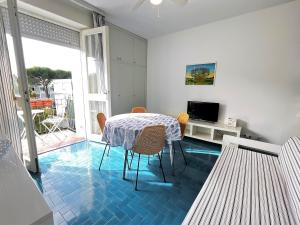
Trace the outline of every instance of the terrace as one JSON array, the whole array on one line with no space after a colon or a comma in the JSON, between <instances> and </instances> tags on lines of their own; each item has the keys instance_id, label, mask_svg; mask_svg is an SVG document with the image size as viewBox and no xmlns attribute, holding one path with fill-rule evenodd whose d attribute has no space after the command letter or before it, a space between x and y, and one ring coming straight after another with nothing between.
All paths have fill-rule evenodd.
<instances>
[{"instance_id":1,"label":"terrace","mask_svg":"<svg viewBox=\"0 0 300 225\"><path fill-rule=\"evenodd\" d=\"M67 79L58 79L53 81L50 87L50 98L45 98L45 91L39 86L32 87L31 95L32 97L30 101L32 110L32 116L34 124L37 148L37 153L40 154L85 140L85 136L76 132L74 108L74 103L72 97L72 91L71 80ZM24 125L23 112L19 106L18 115L20 123L23 151L28 151L26 136L26 131Z\"/></svg>"}]
</instances>

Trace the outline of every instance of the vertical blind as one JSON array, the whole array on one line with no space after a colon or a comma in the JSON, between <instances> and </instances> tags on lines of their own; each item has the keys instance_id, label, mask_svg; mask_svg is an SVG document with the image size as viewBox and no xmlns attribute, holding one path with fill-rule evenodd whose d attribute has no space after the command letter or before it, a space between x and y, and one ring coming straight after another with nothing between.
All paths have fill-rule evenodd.
<instances>
[{"instance_id":1,"label":"vertical blind","mask_svg":"<svg viewBox=\"0 0 300 225\"><path fill-rule=\"evenodd\" d=\"M80 47L80 34L78 31L72 30L62 26L52 23L21 13L19 13L19 20L20 28L22 36L51 43L79 49ZM4 24L6 31L10 32L9 20L8 15L8 11L6 8L0 7L3 16Z\"/></svg>"},{"instance_id":2,"label":"vertical blind","mask_svg":"<svg viewBox=\"0 0 300 225\"><path fill-rule=\"evenodd\" d=\"M20 135L16 110L16 104L14 100L13 91L13 85L12 74L10 65L9 56L6 39L6 35L4 27L4 22L0 12L0 138L5 138L10 140L15 150L22 159Z\"/></svg>"}]
</instances>

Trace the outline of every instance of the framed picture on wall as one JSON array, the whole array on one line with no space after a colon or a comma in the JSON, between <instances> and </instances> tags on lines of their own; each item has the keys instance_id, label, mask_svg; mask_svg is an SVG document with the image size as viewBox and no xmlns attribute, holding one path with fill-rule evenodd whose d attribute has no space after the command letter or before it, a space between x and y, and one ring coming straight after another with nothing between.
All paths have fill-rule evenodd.
<instances>
[{"instance_id":1,"label":"framed picture on wall","mask_svg":"<svg viewBox=\"0 0 300 225\"><path fill-rule=\"evenodd\" d=\"M197 64L191 65L187 65L186 67L185 84L188 85L214 85L214 83L216 75L216 63L214 62L215 63Z\"/></svg>"}]
</instances>

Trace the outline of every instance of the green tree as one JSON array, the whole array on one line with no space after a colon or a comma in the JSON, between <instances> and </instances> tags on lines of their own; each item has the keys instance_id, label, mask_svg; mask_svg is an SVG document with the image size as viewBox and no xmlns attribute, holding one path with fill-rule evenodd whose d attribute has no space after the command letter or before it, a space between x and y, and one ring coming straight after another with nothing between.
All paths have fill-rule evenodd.
<instances>
[{"instance_id":1,"label":"green tree","mask_svg":"<svg viewBox=\"0 0 300 225\"><path fill-rule=\"evenodd\" d=\"M29 84L34 85L42 85L44 88L46 96L48 99L50 97L49 90L49 86L51 83L53 79L70 79L71 77L71 73L70 71L58 70L53 70L49 68L45 67L33 67L28 69L27 68L27 72L28 80Z\"/></svg>"}]
</instances>

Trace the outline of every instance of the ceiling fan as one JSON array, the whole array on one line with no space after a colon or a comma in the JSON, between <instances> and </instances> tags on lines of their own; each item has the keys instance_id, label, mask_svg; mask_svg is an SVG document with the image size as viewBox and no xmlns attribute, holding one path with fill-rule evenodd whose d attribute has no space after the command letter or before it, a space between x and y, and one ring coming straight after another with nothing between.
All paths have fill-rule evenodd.
<instances>
[{"instance_id":1,"label":"ceiling fan","mask_svg":"<svg viewBox=\"0 0 300 225\"><path fill-rule=\"evenodd\" d=\"M141 8L141 5L147 1L150 1L151 4L155 6L159 6L163 1L164 0L138 0L134 7L133 6L133 10L137 10L140 6ZM181 5L182 6L186 4L187 2L188 4L188 0L169 0L171 1L178 5Z\"/></svg>"}]
</instances>

